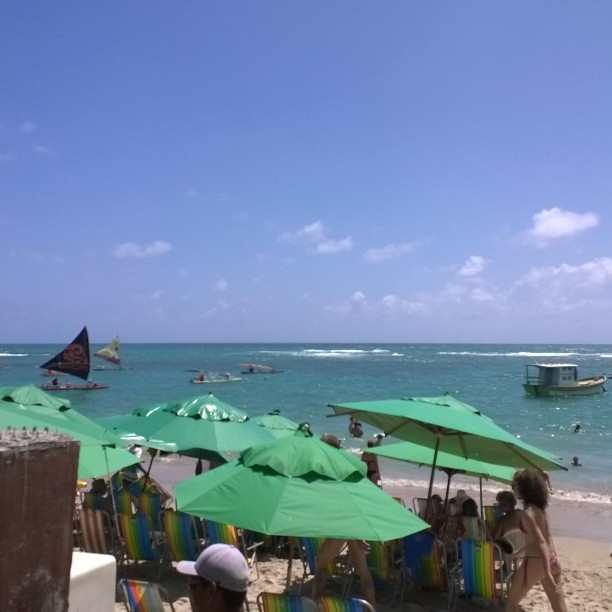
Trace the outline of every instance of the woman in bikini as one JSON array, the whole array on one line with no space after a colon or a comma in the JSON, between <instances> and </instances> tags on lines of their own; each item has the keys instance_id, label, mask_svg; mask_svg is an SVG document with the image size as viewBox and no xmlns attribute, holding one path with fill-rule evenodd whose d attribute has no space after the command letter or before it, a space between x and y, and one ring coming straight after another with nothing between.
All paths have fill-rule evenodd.
<instances>
[{"instance_id":1,"label":"woman in bikini","mask_svg":"<svg viewBox=\"0 0 612 612\"><path fill-rule=\"evenodd\" d=\"M554 612L568 612L562 587L561 570L550 534L546 512L548 504L548 487L539 470L527 469L516 473L512 483L513 490L517 498L523 501L524 507L519 527L525 534L524 560L515 575L507 598L505 612L518 612L520 603L532 587L538 582L542 584Z\"/></svg>"}]
</instances>

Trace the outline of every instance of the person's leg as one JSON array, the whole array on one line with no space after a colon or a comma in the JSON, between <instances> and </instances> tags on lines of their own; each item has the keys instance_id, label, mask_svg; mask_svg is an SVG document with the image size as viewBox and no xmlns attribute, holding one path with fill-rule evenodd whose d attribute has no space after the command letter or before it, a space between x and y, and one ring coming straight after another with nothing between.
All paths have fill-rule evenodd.
<instances>
[{"instance_id":1,"label":"person's leg","mask_svg":"<svg viewBox=\"0 0 612 612\"><path fill-rule=\"evenodd\" d=\"M345 540L327 538L323 543L316 557L315 566L315 573L312 590L312 597L315 599L320 596L328 577L326 567L340 552Z\"/></svg>"},{"instance_id":2,"label":"person's leg","mask_svg":"<svg viewBox=\"0 0 612 612\"><path fill-rule=\"evenodd\" d=\"M506 600L505 608L505 612L518 612L520 603L531 588L542 579L544 571L543 570L541 560L533 557L527 557L523 562L515 574Z\"/></svg>"},{"instance_id":3,"label":"person's leg","mask_svg":"<svg viewBox=\"0 0 612 612\"><path fill-rule=\"evenodd\" d=\"M562 584L561 572L553 574L553 581L550 581L550 579L544 578L541 582L551 604L551 606L554 612L567 612L567 606L565 600Z\"/></svg>"},{"instance_id":4,"label":"person's leg","mask_svg":"<svg viewBox=\"0 0 612 612\"><path fill-rule=\"evenodd\" d=\"M366 552L359 542L349 540L348 543L349 554L355 570L355 573L359 576L365 599L374 607L376 607L374 583L367 564Z\"/></svg>"}]
</instances>

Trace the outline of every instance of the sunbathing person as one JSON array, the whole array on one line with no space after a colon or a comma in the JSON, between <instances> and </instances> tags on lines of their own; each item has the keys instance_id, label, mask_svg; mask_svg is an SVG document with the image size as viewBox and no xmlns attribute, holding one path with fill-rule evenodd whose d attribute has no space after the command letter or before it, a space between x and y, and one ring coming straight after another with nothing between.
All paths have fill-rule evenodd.
<instances>
[{"instance_id":1,"label":"sunbathing person","mask_svg":"<svg viewBox=\"0 0 612 612\"><path fill-rule=\"evenodd\" d=\"M521 519L520 527L525 533L524 561L515 574L506 602L505 612L518 612L520 603L533 586L539 582L542 584L554 612L567 612L561 577L561 569L550 533L546 510L549 494L547 484L539 470L527 469L515 473L512 486L517 498L523 501L524 507Z\"/></svg>"}]
</instances>

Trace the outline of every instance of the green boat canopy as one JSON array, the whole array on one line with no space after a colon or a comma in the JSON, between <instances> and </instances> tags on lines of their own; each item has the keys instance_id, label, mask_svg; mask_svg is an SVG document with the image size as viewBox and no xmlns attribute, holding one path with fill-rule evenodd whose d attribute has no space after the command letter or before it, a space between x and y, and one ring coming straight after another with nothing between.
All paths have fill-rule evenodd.
<instances>
[{"instance_id":1,"label":"green boat canopy","mask_svg":"<svg viewBox=\"0 0 612 612\"><path fill-rule=\"evenodd\" d=\"M176 485L174 490L178 509L203 518L271 535L318 537L388 541L426 529L428 525L367 479L363 462L346 451L332 447L313 437L305 437L298 432L295 436L280 438L245 451L239 459Z\"/></svg>"}]
</instances>

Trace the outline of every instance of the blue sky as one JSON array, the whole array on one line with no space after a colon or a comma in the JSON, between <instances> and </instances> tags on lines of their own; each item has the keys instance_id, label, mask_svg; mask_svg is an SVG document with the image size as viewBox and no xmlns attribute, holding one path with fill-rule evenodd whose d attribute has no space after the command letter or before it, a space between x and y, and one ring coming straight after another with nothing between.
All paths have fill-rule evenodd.
<instances>
[{"instance_id":1,"label":"blue sky","mask_svg":"<svg viewBox=\"0 0 612 612\"><path fill-rule=\"evenodd\" d=\"M6 0L0 9L0 264L4 289L0 297L0 342L69 342L85 323L94 342L106 342L118 333L125 342L589 342L608 343L612 293L612 4L607 1L571 2L310 1L134 1L26 2Z\"/></svg>"}]
</instances>

